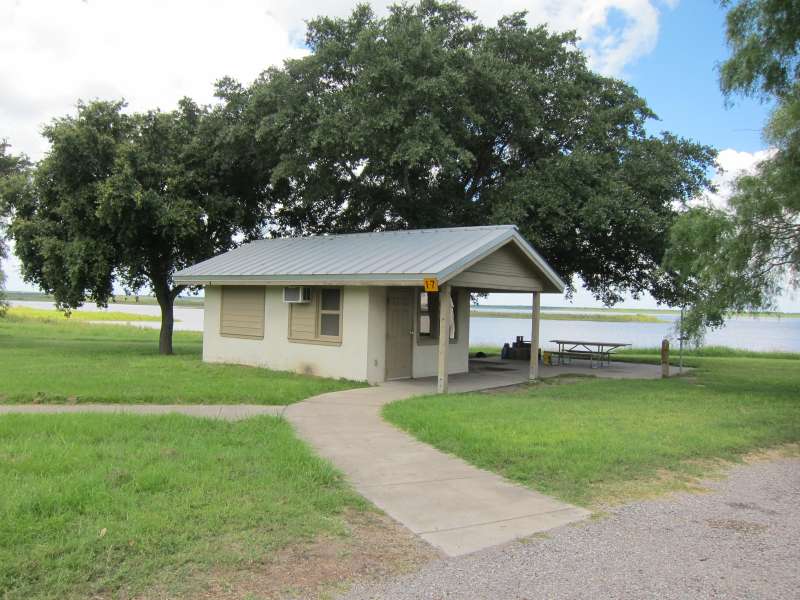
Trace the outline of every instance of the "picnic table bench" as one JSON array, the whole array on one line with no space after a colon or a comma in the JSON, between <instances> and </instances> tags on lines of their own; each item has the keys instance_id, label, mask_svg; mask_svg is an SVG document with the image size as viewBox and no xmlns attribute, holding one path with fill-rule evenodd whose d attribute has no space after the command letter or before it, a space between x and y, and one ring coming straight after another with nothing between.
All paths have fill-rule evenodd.
<instances>
[{"instance_id":1,"label":"picnic table bench","mask_svg":"<svg viewBox=\"0 0 800 600\"><path fill-rule=\"evenodd\" d=\"M630 346L630 343L584 341L578 340L568 340L554 339L549 342L557 344L558 348L557 352L551 352L551 356L555 357L560 365L566 364L573 359L590 359L590 368L595 368L595 362L598 363L596 367L601 367L610 365L610 356L612 352L620 348Z\"/></svg>"}]
</instances>

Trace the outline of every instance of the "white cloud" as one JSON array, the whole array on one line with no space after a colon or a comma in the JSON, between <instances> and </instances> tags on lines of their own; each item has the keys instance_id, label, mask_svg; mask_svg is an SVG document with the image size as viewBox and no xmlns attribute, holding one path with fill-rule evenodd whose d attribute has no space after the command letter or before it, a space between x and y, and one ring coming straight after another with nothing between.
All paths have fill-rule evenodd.
<instances>
[{"instance_id":1,"label":"white cloud","mask_svg":"<svg viewBox=\"0 0 800 600\"><path fill-rule=\"evenodd\" d=\"M98 1L59 0L53 1L16 0L4 2L0 8L0 136L7 137L17 151L23 150L37 159L46 148L38 130L50 119L73 111L77 99L108 98L126 98L132 109L173 108L180 97L188 95L203 103L212 100L214 80L226 75L249 81L265 68L299 52L290 42L287 29L268 14L265 2L257 0L238 0L234 11L230 4L212 0L134 0Z\"/></svg>"},{"instance_id":2,"label":"white cloud","mask_svg":"<svg viewBox=\"0 0 800 600\"><path fill-rule=\"evenodd\" d=\"M319 14L347 16L356 0L299 2L284 0L84 0L7 0L0 5L0 138L7 137L17 151L24 151L38 159L47 148L39 133L42 126L53 118L72 112L78 99L125 98L132 109L172 108L183 95L204 102L212 100L213 82L226 74L248 82L269 65L278 64L286 57L301 55L305 21ZM558 31L577 29L593 67L605 73L620 74L625 66L653 49L658 37L659 9L674 5L676 0L465 0L483 22L493 23L502 15L527 9L531 24L546 23Z\"/></svg>"},{"instance_id":3,"label":"white cloud","mask_svg":"<svg viewBox=\"0 0 800 600\"><path fill-rule=\"evenodd\" d=\"M527 11L529 24L546 24L556 31L576 30L582 40L581 45L588 53L592 67L604 73L620 76L627 65L651 51L657 42L659 29L660 8L674 8L679 0L463 0L463 4L476 13L479 19L493 25L500 17L516 12ZM352 9L354 3L347 0L331 0L324 2L308 2L300 3L281 0L271 3L269 11L278 21L297 34L302 32L304 21L322 13L332 16L346 16ZM377 15L385 14L386 10L383 4L373 2Z\"/></svg>"},{"instance_id":4,"label":"white cloud","mask_svg":"<svg viewBox=\"0 0 800 600\"><path fill-rule=\"evenodd\" d=\"M498 0L477 2L476 9L480 17L487 20L495 20L500 16L517 11L527 10L529 23L546 24L558 31L575 30L582 39L580 45L588 54L592 68L609 75L622 75L626 66L653 50L658 40L660 9L677 6L678 0L545 0Z\"/></svg>"},{"instance_id":5,"label":"white cloud","mask_svg":"<svg viewBox=\"0 0 800 600\"><path fill-rule=\"evenodd\" d=\"M727 207L728 201L734 190L732 185L740 175L753 173L759 163L769 158L774 154L775 150L767 149L754 152L748 152L726 149L719 152L716 165L718 170L713 178L713 182L718 190L713 193L706 193L699 201L721 209Z\"/></svg>"}]
</instances>

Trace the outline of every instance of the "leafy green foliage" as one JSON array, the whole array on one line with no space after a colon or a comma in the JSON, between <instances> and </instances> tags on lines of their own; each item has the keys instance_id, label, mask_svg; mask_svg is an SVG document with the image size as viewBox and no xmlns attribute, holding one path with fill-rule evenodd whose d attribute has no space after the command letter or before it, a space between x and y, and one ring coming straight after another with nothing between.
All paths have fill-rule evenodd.
<instances>
[{"instance_id":1,"label":"leafy green foliage","mask_svg":"<svg viewBox=\"0 0 800 600\"><path fill-rule=\"evenodd\" d=\"M219 93L236 107L247 103L242 115L256 133L256 145L271 145L259 164L268 179L271 213L280 232L310 233L514 222L568 282L576 273L599 298L612 303L627 289L636 294L648 289L661 298L671 290L658 270L674 215L673 202L688 199L707 186L706 171L715 156L711 149L668 134L648 136L644 125L655 116L630 85L590 72L573 33L553 34L543 27L529 28L523 14L512 14L491 27L476 23L472 14L457 4L424 0L418 4L394 5L386 18L378 18L363 4L346 19L319 18L309 22L306 40L311 54L268 71L246 91L227 80Z\"/></svg>"},{"instance_id":2,"label":"leafy green foliage","mask_svg":"<svg viewBox=\"0 0 800 600\"><path fill-rule=\"evenodd\" d=\"M115 281L134 291L149 285L162 308L161 352L171 353L174 299L184 288L172 282L174 271L234 246L238 235L247 238L257 236L262 224L261 189L239 168L240 152L231 147L229 106L210 110L184 99L176 111L126 114L122 102L94 102L79 105L77 115L54 120L43 132L53 147L37 168L29 193L20 195L13 204L15 214L10 228L26 279L36 283L47 293L52 293L60 307L77 308L88 298L102 306L108 303Z\"/></svg>"},{"instance_id":3,"label":"leafy green foliage","mask_svg":"<svg viewBox=\"0 0 800 600\"><path fill-rule=\"evenodd\" d=\"M385 417L423 441L521 483L572 502L587 504L626 499L681 484L683 477L704 474L703 460L733 460L750 451L800 441L800 404L797 393L800 377L797 360L753 358L691 358L684 361L697 369L692 378L673 378L666 380L589 380L578 383L529 386L514 392L421 397L393 403L384 408ZM670 480L664 476L664 468L676 476ZM658 362L657 354L648 361Z\"/></svg>"},{"instance_id":4,"label":"leafy green foliage","mask_svg":"<svg viewBox=\"0 0 800 600\"><path fill-rule=\"evenodd\" d=\"M29 174L30 164L28 160L24 155L16 156L8 152L9 144L4 141L0 141L0 317L4 316L8 305L5 293L5 283L6 277L2 267L2 261L7 258L8 251L5 238L8 225L8 218L11 212L11 203L13 198L17 197L20 192L24 188L26 180Z\"/></svg>"},{"instance_id":5,"label":"leafy green foliage","mask_svg":"<svg viewBox=\"0 0 800 600\"><path fill-rule=\"evenodd\" d=\"M5 292L6 275L2 267L2 260L7 258L7 250L4 239L0 238L0 317L4 317L8 308L8 303Z\"/></svg>"},{"instance_id":6,"label":"leafy green foliage","mask_svg":"<svg viewBox=\"0 0 800 600\"><path fill-rule=\"evenodd\" d=\"M742 0L736 3L722 2L725 6L733 4L727 18L727 34L732 55L721 67L721 88L726 94L741 93L777 101L766 129L766 137L776 148L775 155L759 164L754 174L742 176L736 181L734 193L725 209L692 208L678 219L671 233L671 246L665 258L665 267L678 274L685 285L683 300L691 306L685 325L690 335L700 339L706 328L720 326L731 312L773 308L777 297L788 284L796 288L800 256L800 89L798 85L800 32L800 2L792 0Z\"/></svg>"},{"instance_id":7,"label":"leafy green foliage","mask_svg":"<svg viewBox=\"0 0 800 600\"><path fill-rule=\"evenodd\" d=\"M733 55L720 66L720 85L725 94L741 93L769 98L774 96L781 97L791 93L800 74L800 61L798 57L798 32L800 28L800 2L796 0L721 0L720 4L725 7L731 6L726 18L726 36Z\"/></svg>"},{"instance_id":8,"label":"leafy green foliage","mask_svg":"<svg viewBox=\"0 0 800 600\"><path fill-rule=\"evenodd\" d=\"M693 208L680 217L672 231L672 244L665 261L670 268L690 275L693 294L685 323L688 332L696 336L701 335L705 327L717 327L733 312L752 311L774 306L774 301L784 287L787 275L791 276L800 266L800 195L795 187L786 184L797 176L784 168L784 157L763 162L756 175L740 177L736 183L736 191L730 200L730 209Z\"/></svg>"}]
</instances>

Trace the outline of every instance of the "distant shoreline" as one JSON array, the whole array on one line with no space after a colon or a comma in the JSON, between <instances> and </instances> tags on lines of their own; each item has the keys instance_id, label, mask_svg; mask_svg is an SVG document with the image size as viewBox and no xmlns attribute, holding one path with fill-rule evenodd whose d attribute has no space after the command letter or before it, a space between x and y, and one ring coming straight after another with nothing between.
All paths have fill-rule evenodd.
<instances>
[{"instance_id":1,"label":"distant shoreline","mask_svg":"<svg viewBox=\"0 0 800 600\"><path fill-rule=\"evenodd\" d=\"M560 307L542 306L543 316L548 312L559 312L579 315L589 313L629 313L633 316L638 315L680 315L680 309L661 309L606 307ZM529 315L525 318L530 318L531 307L523 305L481 305L472 308L472 312L484 314L493 313L501 313L505 315L523 314L509 311L525 311ZM800 318L800 312L784 312L759 311L751 313L737 313L731 316L740 317Z\"/></svg>"},{"instance_id":2,"label":"distant shoreline","mask_svg":"<svg viewBox=\"0 0 800 600\"><path fill-rule=\"evenodd\" d=\"M542 312L541 316L541 320L572 321L617 322L663 323L668 323L668 321L653 315L633 314L613 314L591 313L568 313L564 312L558 313L546 312ZM479 310L471 310L470 317L475 318L498 318L521 319L531 319L533 313L529 312L510 312Z\"/></svg>"},{"instance_id":3,"label":"distant shoreline","mask_svg":"<svg viewBox=\"0 0 800 600\"><path fill-rule=\"evenodd\" d=\"M109 305L114 304L137 305L159 305L154 296L148 295L131 296L121 295L115 295L113 299L109 299ZM55 300L51 295L35 292L6 291L6 298L11 301L25 301L54 302ZM178 297L175 301L175 306L190 308L204 308L204 298L200 296L198 297ZM87 304L92 302L88 299Z\"/></svg>"},{"instance_id":4,"label":"distant shoreline","mask_svg":"<svg viewBox=\"0 0 800 600\"><path fill-rule=\"evenodd\" d=\"M542 320L571 320L607 322L664 322L656 315L679 315L681 310L665 308L577 307L564 307L542 306ZM531 307L523 305L480 305L471 308L471 316L482 318L531 318ZM155 297L151 295L128 296L119 294L110 300L108 304L147 305L158 305ZM6 291L6 299L14 301L28 301L55 302L52 296L38 292ZM738 313L731 316L742 317L791 318L800 318L800 312L781 312L760 311L752 313ZM175 302L176 306L191 308L204 308L204 296L178 297Z\"/></svg>"}]
</instances>

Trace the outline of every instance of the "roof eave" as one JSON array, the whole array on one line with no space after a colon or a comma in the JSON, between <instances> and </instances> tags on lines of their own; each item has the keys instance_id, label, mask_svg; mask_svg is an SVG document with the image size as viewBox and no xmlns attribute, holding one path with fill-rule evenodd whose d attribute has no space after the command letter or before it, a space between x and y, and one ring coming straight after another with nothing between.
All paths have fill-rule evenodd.
<instances>
[{"instance_id":1,"label":"roof eave","mask_svg":"<svg viewBox=\"0 0 800 600\"><path fill-rule=\"evenodd\" d=\"M270 276L260 275L186 275L173 277L176 283L184 285L197 286L220 285L265 285L269 286L294 285L342 285L365 286L422 286L424 278L436 278L436 273L412 273L410 274L371 274L367 275L351 274L287 275L274 275Z\"/></svg>"}]
</instances>

